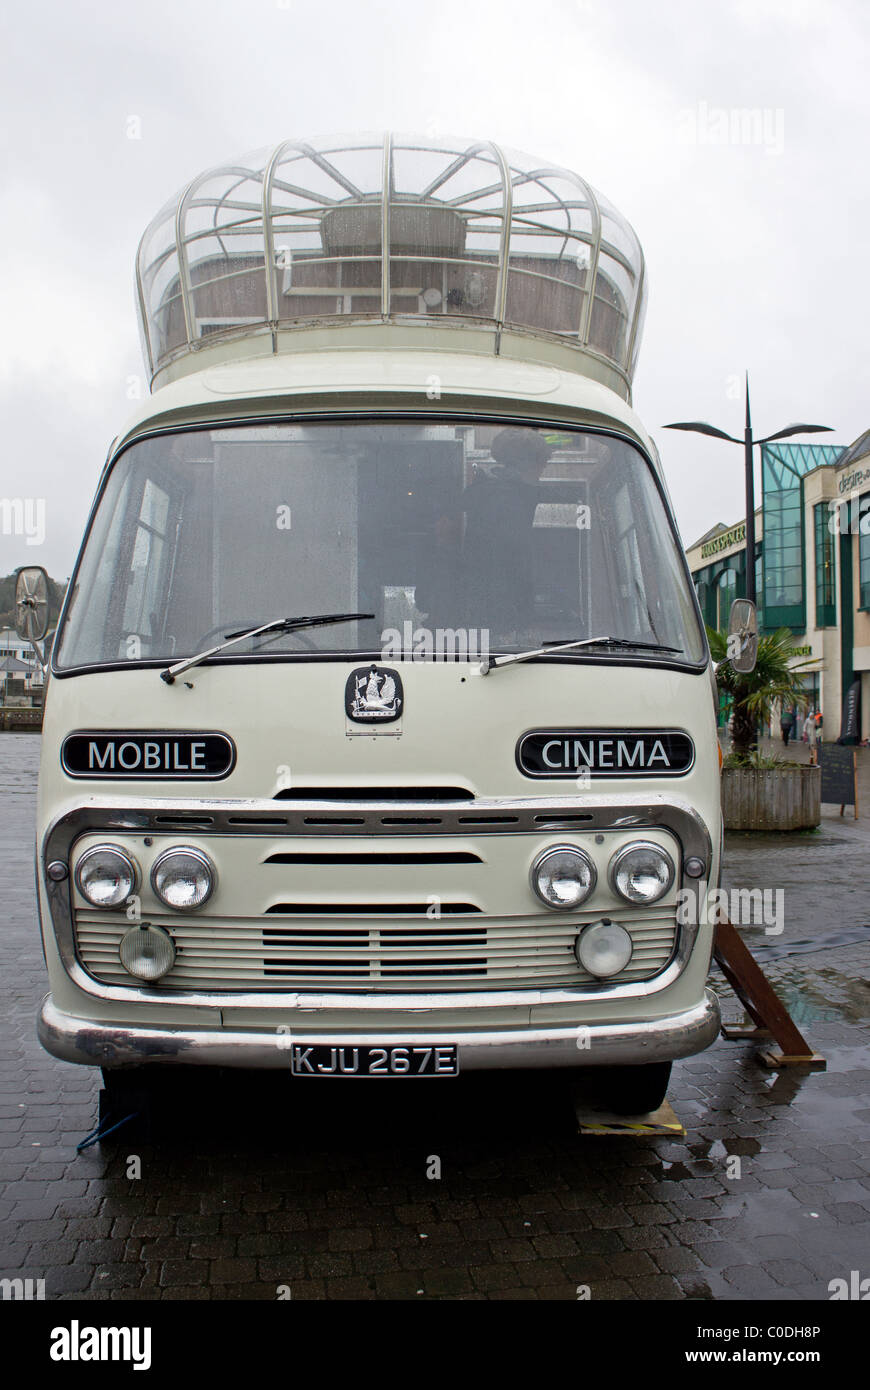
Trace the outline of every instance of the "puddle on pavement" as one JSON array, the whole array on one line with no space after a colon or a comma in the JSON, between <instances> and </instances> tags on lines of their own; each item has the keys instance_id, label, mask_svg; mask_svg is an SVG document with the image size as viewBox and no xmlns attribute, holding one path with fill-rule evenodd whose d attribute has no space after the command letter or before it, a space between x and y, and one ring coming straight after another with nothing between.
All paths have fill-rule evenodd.
<instances>
[{"instance_id":1,"label":"puddle on pavement","mask_svg":"<svg viewBox=\"0 0 870 1390\"><path fill-rule=\"evenodd\" d=\"M862 923L831 934L826 934L822 940L818 938L805 938L797 940L773 940L768 937L757 936L750 930L743 932L748 945L759 954L759 958L770 959L782 959L795 955L818 954L820 950L826 950L844 946L857 945L866 945L870 940L870 923Z\"/></svg>"},{"instance_id":2,"label":"puddle on pavement","mask_svg":"<svg viewBox=\"0 0 870 1390\"><path fill-rule=\"evenodd\" d=\"M831 967L816 967L803 968L797 963L786 963L781 959L777 968L768 971L771 983L787 1008L795 1024L800 1028L817 1023L834 1022L862 1022L870 1018L870 982L866 978L849 976ZM720 989L724 996L726 1015L729 1019L739 1018L743 1011L743 1005ZM756 957L763 969L768 965L767 958L758 951ZM856 1045L860 1045L860 1035L855 1036ZM751 950L754 943L748 941Z\"/></svg>"}]
</instances>

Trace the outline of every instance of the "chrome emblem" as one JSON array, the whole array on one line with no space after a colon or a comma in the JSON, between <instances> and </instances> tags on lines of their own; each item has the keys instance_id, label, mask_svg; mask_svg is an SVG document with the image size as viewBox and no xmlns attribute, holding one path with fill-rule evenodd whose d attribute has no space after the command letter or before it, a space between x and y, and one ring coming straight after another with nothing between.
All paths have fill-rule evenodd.
<instances>
[{"instance_id":1,"label":"chrome emblem","mask_svg":"<svg viewBox=\"0 0 870 1390\"><path fill-rule=\"evenodd\" d=\"M345 708L349 718L359 723L396 721L400 716L403 705L403 689L400 675L394 669L373 665L355 669L348 678L345 694Z\"/></svg>"}]
</instances>

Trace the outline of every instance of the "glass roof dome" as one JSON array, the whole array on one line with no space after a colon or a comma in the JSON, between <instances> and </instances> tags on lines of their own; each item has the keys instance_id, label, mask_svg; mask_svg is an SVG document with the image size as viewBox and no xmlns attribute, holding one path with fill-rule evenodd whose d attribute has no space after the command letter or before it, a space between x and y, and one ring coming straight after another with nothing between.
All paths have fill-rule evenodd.
<instances>
[{"instance_id":1,"label":"glass roof dome","mask_svg":"<svg viewBox=\"0 0 870 1390\"><path fill-rule=\"evenodd\" d=\"M644 263L640 244L630 224L579 175L483 140L391 134L284 141L200 174L159 212L142 237L137 258L137 294L146 353L152 376L172 362L224 338L354 322L454 324L543 337L579 351L569 365L581 373L590 356L611 366L628 392L640 342L645 296Z\"/></svg>"}]
</instances>

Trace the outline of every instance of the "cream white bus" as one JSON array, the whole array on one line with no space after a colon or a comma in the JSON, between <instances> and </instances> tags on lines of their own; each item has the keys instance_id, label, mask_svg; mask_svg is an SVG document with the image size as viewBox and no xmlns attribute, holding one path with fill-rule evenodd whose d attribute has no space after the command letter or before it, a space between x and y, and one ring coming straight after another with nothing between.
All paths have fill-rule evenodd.
<instances>
[{"instance_id":1,"label":"cream white bus","mask_svg":"<svg viewBox=\"0 0 870 1390\"><path fill-rule=\"evenodd\" d=\"M442 1079L480 1068L605 1068L615 1109L647 1112L663 1101L672 1062L708 1047L720 1027L716 997L706 987L713 931L690 904L718 881L722 830L712 663L655 446L629 403L646 296L641 246L626 220L578 175L483 141L381 136L287 141L198 175L158 213L140 241L136 287L152 393L111 445L50 655L38 805L37 890L50 986L37 1023L43 1046L66 1061L98 1067L115 1102L175 1064L284 1069L295 1078ZM38 643L45 631L45 573L31 567L19 573L20 628Z\"/></svg>"}]
</instances>

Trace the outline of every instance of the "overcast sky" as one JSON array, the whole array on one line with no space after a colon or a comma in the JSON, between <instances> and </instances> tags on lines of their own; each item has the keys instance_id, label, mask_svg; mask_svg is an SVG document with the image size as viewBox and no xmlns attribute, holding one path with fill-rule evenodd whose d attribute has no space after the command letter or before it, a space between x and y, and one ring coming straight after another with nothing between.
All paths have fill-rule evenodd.
<instances>
[{"instance_id":1,"label":"overcast sky","mask_svg":"<svg viewBox=\"0 0 870 1390\"><path fill-rule=\"evenodd\" d=\"M509 0L336 0L324 7L294 0L44 0L30 6L6 4L0 34L0 404L3 426L1 496L46 498L46 540L39 548L0 532L0 575L23 563L43 563L59 579L68 576L106 449L130 412L128 377L144 377L132 291L134 256L140 233L162 203L198 171L242 152L292 136L389 128L483 136L567 166L587 178L634 223L647 257L650 299L633 403L658 442L686 545L715 523L743 516L742 452L734 446L661 430L672 419L705 419L735 434L742 431L742 372L750 371L754 424L765 434L797 419L834 426L830 441L846 445L870 425L867 276L870 197L867 179L870 9L865 0ZM730 114L751 109L761 114L754 132Z\"/></svg>"}]
</instances>

